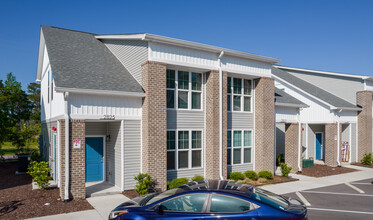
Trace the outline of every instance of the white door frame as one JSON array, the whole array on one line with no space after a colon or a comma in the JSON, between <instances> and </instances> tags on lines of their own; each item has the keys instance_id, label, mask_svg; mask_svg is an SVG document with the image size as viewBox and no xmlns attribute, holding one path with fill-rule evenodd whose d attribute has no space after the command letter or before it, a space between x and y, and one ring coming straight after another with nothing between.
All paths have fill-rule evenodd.
<instances>
[{"instance_id":1,"label":"white door frame","mask_svg":"<svg viewBox=\"0 0 373 220\"><path fill-rule=\"evenodd\" d=\"M94 137L102 137L103 139L103 180L101 181L106 181L106 135L85 135L85 138ZM86 159L87 158L83 159L86 160ZM85 145L84 147L86 147ZM85 162L86 164L86 161Z\"/></svg>"}]
</instances>

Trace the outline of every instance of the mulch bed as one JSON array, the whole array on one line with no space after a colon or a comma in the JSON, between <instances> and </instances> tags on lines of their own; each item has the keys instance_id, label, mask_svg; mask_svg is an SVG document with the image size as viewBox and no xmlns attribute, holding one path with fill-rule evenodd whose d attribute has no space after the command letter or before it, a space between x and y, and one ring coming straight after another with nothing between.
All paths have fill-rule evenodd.
<instances>
[{"instance_id":1,"label":"mulch bed","mask_svg":"<svg viewBox=\"0 0 373 220\"><path fill-rule=\"evenodd\" d=\"M86 210L94 208L85 200L80 200L76 199L69 202L64 202L60 200L59 193L59 189L33 190L31 185L32 179L28 174L15 175L15 171L17 170L17 163L11 162L13 163L0 163L0 219L21 219L37 217ZM49 203L49 206L44 204Z\"/></svg>"},{"instance_id":2,"label":"mulch bed","mask_svg":"<svg viewBox=\"0 0 373 220\"><path fill-rule=\"evenodd\" d=\"M373 163L370 165L365 165L361 163L352 163L354 164L350 164L352 165L364 167L369 168L373 168Z\"/></svg>"},{"instance_id":3,"label":"mulch bed","mask_svg":"<svg viewBox=\"0 0 373 220\"><path fill-rule=\"evenodd\" d=\"M321 177L334 175L358 171L358 170L350 168L342 167L331 167L331 166L315 164L313 167L303 168L301 174L304 175L314 177Z\"/></svg>"},{"instance_id":4,"label":"mulch bed","mask_svg":"<svg viewBox=\"0 0 373 220\"><path fill-rule=\"evenodd\" d=\"M274 184L283 183L287 182L298 181L298 179L290 177L285 177L276 175L272 178L274 179L269 179L265 182L261 182L260 179L257 181L250 181L250 185L256 186L260 186L270 184Z\"/></svg>"},{"instance_id":5,"label":"mulch bed","mask_svg":"<svg viewBox=\"0 0 373 220\"><path fill-rule=\"evenodd\" d=\"M126 190L122 192L122 194L131 199L137 197L138 197L137 192L134 190Z\"/></svg>"}]
</instances>

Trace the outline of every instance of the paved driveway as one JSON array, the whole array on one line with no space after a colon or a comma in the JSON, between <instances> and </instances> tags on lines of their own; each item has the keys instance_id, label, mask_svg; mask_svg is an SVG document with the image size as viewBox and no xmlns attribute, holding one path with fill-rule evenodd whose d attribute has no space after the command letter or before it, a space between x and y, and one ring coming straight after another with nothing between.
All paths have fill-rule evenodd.
<instances>
[{"instance_id":1,"label":"paved driveway","mask_svg":"<svg viewBox=\"0 0 373 220\"><path fill-rule=\"evenodd\" d=\"M309 219L352 219L356 220L361 219L373 219L373 189L372 178L363 180L330 186L329 186L285 194L284 195L303 200L304 203L308 204Z\"/></svg>"}]
</instances>

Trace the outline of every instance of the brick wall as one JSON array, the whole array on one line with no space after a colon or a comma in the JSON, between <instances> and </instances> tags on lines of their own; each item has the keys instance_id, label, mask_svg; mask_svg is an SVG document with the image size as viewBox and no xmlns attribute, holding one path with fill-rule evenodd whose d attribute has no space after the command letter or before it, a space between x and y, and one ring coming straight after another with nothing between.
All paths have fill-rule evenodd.
<instances>
[{"instance_id":1,"label":"brick wall","mask_svg":"<svg viewBox=\"0 0 373 220\"><path fill-rule=\"evenodd\" d=\"M290 123L292 124L286 124L285 127L285 162L288 166L292 167L292 173L299 171L298 166L298 157L302 158L301 157L298 153L299 144L298 141L299 128L299 124L295 123Z\"/></svg>"},{"instance_id":2,"label":"brick wall","mask_svg":"<svg viewBox=\"0 0 373 220\"><path fill-rule=\"evenodd\" d=\"M337 141L338 128L337 123L333 123L329 124L325 124L325 131L324 158L325 164L329 166L336 166L338 165L337 161L338 147L338 139ZM341 139L342 125L341 123L340 126L340 141Z\"/></svg>"},{"instance_id":3,"label":"brick wall","mask_svg":"<svg viewBox=\"0 0 373 220\"><path fill-rule=\"evenodd\" d=\"M219 115L220 106L219 105L219 72L213 70L206 74L206 149L206 179L220 179L220 169L219 165L220 161L220 151L219 142L220 138L219 131L220 133L219 124L220 120ZM223 135L223 177L227 179L227 94L227 72L223 72L223 127L222 131Z\"/></svg>"},{"instance_id":4,"label":"brick wall","mask_svg":"<svg viewBox=\"0 0 373 220\"><path fill-rule=\"evenodd\" d=\"M142 65L142 85L146 93L146 96L143 101L142 112L142 158L143 172L148 172L157 182L157 187L164 191L167 187L167 129L166 88L166 64L152 61L148 61Z\"/></svg>"},{"instance_id":5,"label":"brick wall","mask_svg":"<svg viewBox=\"0 0 373 220\"><path fill-rule=\"evenodd\" d=\"M358 161L361 161L365 153L373 152L372 151L372 91L359 91L356 95L356 101L358 106L362 107L362 112L361 110L358 114L358 150Z\"/></svg>"},{"instance_id":6,"label":"brick wall","mask_svg":"<svg viewBox=\"0 0 373 220\"><path fill-rule=\"evenodd\" d=\"M255 171L267 170L273 172L274 170L274 128L275 124L274 117L275 112L274 99L275 88L274 83L274 79L270 78L263 77L254 80L255 84L255 147Z\"/></svg>"},{"instance_id":7,"label":"brick wall","mask_svg":"<svg viewBox=\"0 0 373 220\"><path fill-rule=\"evenodd\" d=\"M70 120L69 127L69 136L70 141L69 158L70 158L69 165L70 168L69 173L70 178L69 181L69 195L70 199L75 198L83 199L86 197L85 178L85 120ZM60 157L60 161L61 167L59 172L61 176L60 181L60 195L61 199L64 199L65 193L64 189L65 187L65 120L59 120L60 124ZM74 149L72 145L72 140L81 140L81 149Z\"/></svg>"}]
</instances>

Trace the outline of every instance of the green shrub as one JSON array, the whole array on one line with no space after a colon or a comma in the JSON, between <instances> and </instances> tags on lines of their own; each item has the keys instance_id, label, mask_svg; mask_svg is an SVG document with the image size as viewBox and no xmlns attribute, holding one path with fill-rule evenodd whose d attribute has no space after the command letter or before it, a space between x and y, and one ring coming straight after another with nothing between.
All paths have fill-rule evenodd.
<instances>
[{"instance_id":1,"label":"green shrub","mask_svg":"<svg viewBox=\"0 0 373 220\"><path fill-rule=\"evenodd\" d=\"M31 153L31 161L35 161L38 162L42 161L42 157L39 151L40 150L33 150Z\"/></svg>"},{"instance_id":2,"label":"green shrub","mask_svg":"<svg viewBox=\"0 0 373 220\"><path fill-rule=\"evenodd\" d=\"M270 171L262 170L264 171L260 171L258 174L259 177L262 178L269 179L273 179L273 175Z\"/></svg>"},{"instance_id":3,"label":"green shrub","mask_svg":"<svg viewBox=\"0 0 373 220\"><path fill-rule=\"evenodd\" d=\"M32 161L30 164L29 168L27 173L31 176L34 182L36 182L37 186L41 188L45 188L45 187L49 186L49 180L51 180L53 178L49 176L50 168L48 168L48 162L42 162Z\"/></svg>"},{"instance_id":4,"label":"green shrub","mask_svg":"<svg viewBox=\"0 0 373 220\"><path fill-rule=\"evenodd\" d=\"M288 177L288 175L292 169L293 168L289 166L288 167L286 163L282 163L280 164L281 168L282 176L287 177Z\"/></svg>"},{"instance_id":5,"label":"green shrub","mask_svg":"<svg viewBox=\"0 0 373 220\"><path fill-rule=\"evenodd\" d=\"M364 156L362 160L362 164L367 165L371 165L372 163L372 158L373 160L372 155L372 153L368 153L364 154Z\"/></svg>"},{"instance_id":6,"label":"green shrub","mask_svg":"<svg viewBox=\"0 0 373 220\"><path fill-rule=\"evenodd\" d=\"M204 180L204 177L200 175L196 175L190 179L193 181L199 181Z\"/></svg>"},{"instance_id":7,"label":"green shrub","mask_svg":"<svg viewBox=\"0 0 373 220\"><path fill-rule=\"evenodd\" d=\"M178 178L174 179L170 182L168 182L168 188L171 189L181 185L185 184L189 182L188 178Z\"/></svg>"},{"instance_id":8,"label":"green shrub","mask_svg":"<svg viewBox=\"0 0 373 220\"><path fill-rule=\"evenodd\" d=\"M257 180L259 178L257 173L254 171L252 171L248 170L250 171L245 171L245 173L244 173L246 177L252 180Z\"/></svg>"},{"instance_id":9,"label":"green shrub","mask_svg":"<svg viewBox=\"0 0 373 220\"><path fill-rule=\"evenodd\" d=\"M231 172L230 175L230 179L237 181L239 180L243 180L244 178L244 174L241 172Z\"/></svg>"},{"instance_id":10,"label":"green shrub","mask_svg":"<svg viewBox=\"0 0 373 220\"><path fill-rule=\"evenodd\" d=\"M139 173L138 175L133 178L137 181L135 188L135 192L136 191L138 195L144 195L149 193L149 189L150 189L154 182L151 177L148 173Z\"/></svg>"},{"instance_id":11,"label":"green shrub","mask_svg":"<svg viewBox=\"0 0 373 220\"><path fill-rule=\"evenodd\" d=\"M279 154L276 159L276 166L280 166L280 164L284 162L284 154Z\"/></svg>"}]
</instances>

